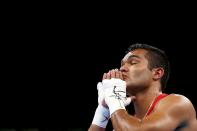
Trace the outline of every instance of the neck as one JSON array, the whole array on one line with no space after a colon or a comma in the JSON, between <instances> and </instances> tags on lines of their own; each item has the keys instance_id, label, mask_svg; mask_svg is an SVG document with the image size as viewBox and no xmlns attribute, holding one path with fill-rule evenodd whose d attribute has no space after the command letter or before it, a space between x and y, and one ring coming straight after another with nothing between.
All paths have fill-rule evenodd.
<instances>
[{"instance_id":1,"label":"neck","mask_svg":"<svg viewBox=\"0 0 197 131\"><path fill-rule=\"evenodd\" d=\"M161 95L161 91L159 91L159 88L155 86L151 86L153 87L147 88L147 89L135 94L136 99L134 101L135 116L140 119L143 119L145 116L151 105L155 99L160 93Z\"/></svg>"}]
</instances>

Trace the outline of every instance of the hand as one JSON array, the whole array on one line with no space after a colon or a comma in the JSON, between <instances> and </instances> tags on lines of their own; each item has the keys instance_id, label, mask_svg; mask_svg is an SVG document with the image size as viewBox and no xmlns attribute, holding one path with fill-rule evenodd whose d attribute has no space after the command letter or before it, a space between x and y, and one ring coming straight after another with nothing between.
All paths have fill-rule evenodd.
<instances>
[{"instance_id":1,"label":"hand","mask_svg":"<svg viewBox=\"0 0 197 131\"><path fill-rule=\"evenodd\" d=\"M129 105L131 101L131 100L129 97L127 100L126 95L126 82L122 81L123 77L122 78L122 74L119 70L118 72L118 69L112 69L114 70L110 70L108 73L104 73L103 78L103 79L102 83L105 84L106 87L105 88L106 91L104 92L107 92L108 89L108 92L113 91L113 95L117 95L115 96L117 97L121 95L123 96L121 98L124 103L124 106ZM109 87L114 88L112 87L116 87L112 90L109 90ZM122 84L122 86L118 86L118 84ZM122 87L124 88L121 89L117 89L121 87ZM109 93L105 93L108 94L109 94ZM120 100L120 97L119 98Z\"/></svg>"},{"instance_id":2,"label":"hand","mask_svg":"<svg viewBox=\"0 0 197 131\"><path fill-rule=\"evenodd\" d=\"M110 111L110 115L114 112L119 109L125 109L125 106L129 104L134 97L131 97L127 98L126 95L126 82L121 79L123 79L122 74L121 72L116 69L114 70L112 70L107 73L106 72L103 76L103 80L102 83L104 87L104 91L105 101L107 105L108 106Z\"/></svg>"},{"instance_id":3,"label":"hand","mask_svg":"<svg viewBox=\"0 0 197 131\"><path fill-rule=\"evenodd\" d=\"M112 69L114 70L110 70L108 73L104 73L103 77L103 81L105 79L107 79L115 78L123 80L122 72L117 69Z\"/></svg>"},{"instance_id":4,"label":"hand","mask_svg":"<svg viewBox=\"0 0 197 131\"><path fill-rule=\"evenodd\" d=\"M103 80L104 91L105 101L107 105L108 106L110 111L110 115L115 111L119 109L125 109L125 102L127 97L126 96L126 82L121 80L122 79L112 78L111 79L107 79Z\"/></svg>"},{"instance_id":5,"label":"hand","mask_svg":"<svg viewBox=\"0 0 197 131\"><path fill-rule=\"evenodd\" d=\"M112 69L114 70L110 70L108 73L104 73L103 77L103 81L105 81L107 79L115 78L123 80L122 72L117 69ZM125 106L129 105L131 102L131 101L135 99L135 96L129 96L131 97L127 97L125 101L125 99L123 99L124 103ZM104 100L103 101L104 93L102 93L102 96L102 97L101 97L100 97L102 100L103 107L104 105L106 107L107 106ZM104 88L102 86L102 83L100 83L100 88ZM97 88L98 90L98 85ZM104 91L103 89L102 92Z\"/></svg>"},{"instance_id":6,"label":"hand","mask_svg":"<svg viewBox=\"0 0 197 131\"><path fill-rule=\"evenodd\" d=\"M98 104L104 106L106 108L108 108L106 102L105 104L104 95L104 90L103 83L99 82L97 85L98 95ZM126 106L130 104L131 102L135 97L131 96L132 97L126 97L126 99L123 99L124 103L124 106Z\"/></svg>"},{"instance_id":7,"label":"hand","mask_svg":"<svg viewBox=\"0 0 197 131\"><path fill-rule=\"evenodd\" d=\"M103 79L102 84L100 81L97 85L98 95L98 106L95 112L95 114L92 123L93 124L97 125L97 126L105 128L108 122L111 113L112 114L114 112L114 108L112 108L113 106L109 105L113 102L108 102L109 104L107 104L105 102L105 98L107 98L110 93L109 94L105 92L111 92L111 86L108 86L108 82L106 82L112 78L114 79L115 78L119 80L117 81L123 81L121 82L125 83L122 79L122 73L120 72L116 69L111 71L107 74L106 73L103 75ZM125 96L124 93L122 95L125 97L120 97L123 103L123 107L129 105L133 98L134 97L130 97L126 98L126 83L125 86L123 86L125 89ZM116 82L114 83L118 85L120 83L116 83ZM108 105L110 106L108 110ZM112 84L114 84L113 81ZM115 102L116 104L118 103L116 102ZM115 110L117 109L116 107ZM120 91L119 93L121 93ZM108 100L110 101L110 99ZM113 101L113 98L112 99Z\"/></svg>"}]
</instances>

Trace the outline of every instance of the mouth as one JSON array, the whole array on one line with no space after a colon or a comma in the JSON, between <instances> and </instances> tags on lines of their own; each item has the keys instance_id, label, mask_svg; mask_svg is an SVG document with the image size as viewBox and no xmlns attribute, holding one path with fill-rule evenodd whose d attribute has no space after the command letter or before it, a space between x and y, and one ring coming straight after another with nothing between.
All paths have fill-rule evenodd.
<instances>
[{"instance_id":1,"label":"mouth","mask_svg":"<svg viewBox=\"0 0 197 131\"><path fill-rule=\"evenodd\" d=\"M121 75L123 76L123 80L126 80L127 76L125 75Z\"/></svg>"}]
</instances>

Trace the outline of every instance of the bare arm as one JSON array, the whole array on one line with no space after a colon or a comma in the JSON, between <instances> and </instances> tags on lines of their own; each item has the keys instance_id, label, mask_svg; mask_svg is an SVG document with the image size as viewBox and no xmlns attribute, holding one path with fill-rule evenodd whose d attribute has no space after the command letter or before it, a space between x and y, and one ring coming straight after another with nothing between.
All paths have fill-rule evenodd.
<instances>
[{"instance_id":1,"label":"bare arm","mask_svg":"<svg viewBox=\"0 0 197 131\"><path fill-rule=\"evenodd\" d=\"M136 131L171 131L175 130L178 125L183 122L185 121L188 125L187 129L190 131L194 131L197 130L196 123L197 123L196 118L196 114L194 109L190 101L186 98L182 96L178 96L172 95L171 96L160 102L160 103L155 111L143 120L141 121L138 119L134 117L129 115L125 110L118 110L112 114L111 120L112 120L113 127L116 131L120 131L124 130L125 131L129 130Z\"/></svg>"},{"instance_id":2,"label":"bare arm","mask_svg":"<svg viewBox=\"0 0 197 131\"><path fill-rule=\"evenodd\" d=\"M100 127L96 125L92 124L89 129L88 131L105 131L105 128Z\"/></svg>"}]
</instances>

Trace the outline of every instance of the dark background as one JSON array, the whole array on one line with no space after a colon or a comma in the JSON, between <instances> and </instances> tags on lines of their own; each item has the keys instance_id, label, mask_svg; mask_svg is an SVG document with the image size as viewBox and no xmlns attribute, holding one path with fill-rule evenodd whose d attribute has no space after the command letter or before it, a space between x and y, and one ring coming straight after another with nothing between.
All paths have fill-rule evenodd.
<instances>
[{"instance_id":1,"label":"dark background","mask_svg":"<svg viewBox=\"0 0 197 131\"><path fill-rule=\"evenodd\" d=\"M77 11L60 8L58 11L43 10L42 12L35 12L31 10L26 13L26 10L16 11L10 11L9 20L5 21L7 29L4 31L5 39L2 50L2 72L3 76L2 81L0 105L1 105L1 121L2 128L13 128L17 129L26 128L34 128L42 130L70 130L79 129L87 130L92 120L97 104L97 92L96 88L97 82L101 80L103 73L109 70L120 66L120 61L124 55L129 45L135 43L143 43L155 46L165 51L169 59L171 66L171 72L169 81L165 93L176 93L184 95L189 98L197 110L196 93L195 95L196 82L196 50L195 46L196 42L196 23L190 11L186 12L182 11L167 12L160 10L159 16L155 11L145 12L135 14L136 11L131 13L126 14L114 11L102 12L89 10Z\"/></svg>"}]
</instances>

